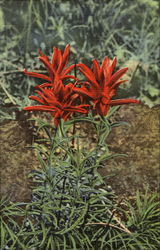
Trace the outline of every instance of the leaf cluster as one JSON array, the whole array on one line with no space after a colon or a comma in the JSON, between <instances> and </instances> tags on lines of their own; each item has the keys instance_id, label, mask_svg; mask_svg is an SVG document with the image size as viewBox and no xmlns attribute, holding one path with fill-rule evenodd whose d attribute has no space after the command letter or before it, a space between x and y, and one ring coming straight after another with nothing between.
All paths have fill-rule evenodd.
<instances>
[{"instance_id":1,"label":"leaf cluster","mask_svg":"<svg viewBox=\"0 0 160 250\"><path fill-rule=\"evenodd\" d=\"M102 189L98 191L94 190L92 197L87 200L84 205L84 200L78 198L77 202L73 204L73 200L65 193L59 192L62 198L61 207L57 206L56 195L51 197L48 193L48 188L42 192L44 183L42 182L33 192L33 198L31 202L27 204L19 203L14 204L4 199L1 203L1 249L87 249L128 249L158 249L160 228L159 217L160 212L158 207L157 194L150 195L147 191L142 197L138 192L135 199L135 205L131 202L125 202L127 209L123 210L115 201L114 196ZM126 214L127 221L123 223L112 214L108 213L114 208ZM35 178L42 180L42 173L37 171L33 174ZM68 202L65 209L63 206L65 202ZM64 218L67 213L67 217L64 223Z\"/></svg>"},{"instance_id":2,"label":"leaf cluster","mask_svg":"<svg viewBox=\"0 0 160 250\"><path fill-rule=\"evenodd\" d=\"M159 213L157 195L150 196L147 191L144 197L137 193L135 203L125 202L125 208L122 208L121 202L117 202L117 198L112 191L106 191L104 179L98 172L98 168L103 166L103 161L111 157L107 151L103 152L104 143L103 139L111 128L111 124L107 123L107 118L99 122L91 119L93 118L88 116L88 122L93 122L98 135L97 146L89 152L85 149L80 147L81 136L75 134L69 135L70 128L73 122L77 122L81 118L73 119L64 125L62 121L56 130L51 125L39 120L39 130L43 130L46 135L44 138L39 139L39 143L35 144L41 168L32 171L29 176L33 181L32 200L27 203L12 203L3 199L1 205L1 249L33 249L103 249L157 249L159 240L160 224L158 221ZM117 218L116 214L123 214L123 218ZM110 110L110 116L115 110L115 108ZM75 140L73 146L72 142L73 136ZM87 119L82 117L81 122Z\"/></svg>"}]
</instances>

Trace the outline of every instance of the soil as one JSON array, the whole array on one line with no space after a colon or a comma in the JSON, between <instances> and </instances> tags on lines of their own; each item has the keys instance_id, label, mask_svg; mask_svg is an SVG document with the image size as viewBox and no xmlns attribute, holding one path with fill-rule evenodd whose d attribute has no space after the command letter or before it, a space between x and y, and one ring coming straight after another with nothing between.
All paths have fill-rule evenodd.
<instances>
[{"instance_id":1,"label":"soil","mask_svg":"<svg viewBox=\"0 0 160 250\"><path fill-rule=\"evenodd\" d=\"M138 188L141 192L146 189L147 184L152 191L158 191L159 188L160 172L159 164L160 160L160 144L159 139L160 135L159 130L160 126L160 106L150 108L144 105L127 105L120 108L120 110L112 117L111 121L124 121L129 123L129 127L125 125L113 128L107 140L108 145L111 153L124 153L128 155L128 157L122 157L114 158L106 162L104 168L100 170L101 175L107 175L106 184L111 186L117 195L122 196L133 196ZM33 185L28 176L31 170L36 169L40 167L37 158L35 150L31 147L34 140L34 128L32 123L27 120L28 116L23 112L18 112L16 116L16 120L5 120L0 123L0 133L1 147L0 152L1 186L1 196L7 196L12 201L27 201L31 199L31 190ZM87 133L90 145L94 142L94 132L86 126L84 133Z\"/></svg>"}]
</instances>

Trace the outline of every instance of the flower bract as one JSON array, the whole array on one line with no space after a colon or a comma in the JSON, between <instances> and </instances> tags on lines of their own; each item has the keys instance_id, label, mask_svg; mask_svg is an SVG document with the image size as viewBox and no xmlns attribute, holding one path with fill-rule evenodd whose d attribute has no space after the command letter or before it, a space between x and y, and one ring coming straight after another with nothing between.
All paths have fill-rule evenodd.
<instances>
[{"instance_id":1,"label":"flower bract","mask_svg":"<svg viewBox=\"0 0 160 250\"><path fill-rule=\"evenodd\" d=\"M139 101L134 99L124 99L112 100L112 98L116 95L117 89L119 85L127 81L125 80L120 80L121 77L125 74L128 69L129 68L124 68L117 71L118 72L114 72L115 70L116 62L116 58L113 59L112 63L110 63L110 60L106 56L101 66L99 64L97 60L95 58L93 61L93 66L91 70L89 67L82 63L78 64L79 69L86 78L87 81L83 81L80 83L82 87L78 88L80 87L75 88L75 92L76 92L80 95L81 95L90 100L91 100L94 106L93 106L97 113L98 114L102 116L106 116L110 107L110 106L126 104L133 103L139 103Z\"/></svg>"}]
</instances>

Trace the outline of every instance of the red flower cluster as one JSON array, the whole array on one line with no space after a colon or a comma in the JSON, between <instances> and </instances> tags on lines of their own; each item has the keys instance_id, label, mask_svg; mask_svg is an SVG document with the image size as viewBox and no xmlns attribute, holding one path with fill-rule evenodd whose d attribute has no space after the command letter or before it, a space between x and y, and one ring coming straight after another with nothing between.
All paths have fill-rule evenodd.
<instances>
[{"instance_id":1,"label":"red flower cluster","mask_svg":"<svg viewBox=\"0 0 160 250\"><path fill-rule=\"evenodd\" d=\"M63 56L60 49L54 48L54 52L53 54L52 61L50 64L48 57L44 55L41 51L39 51L40 55L39 59L41 60L47 69L49 76L41 74L30 72L24 70L25 74L30 76L40 78L45 80L48 82L35 86L40 89L35 92L41 97L33 96L28 97L40 103L42 105L36 106L25 107L24 110L30 110L28 111L38 110L48 112L54 117L54 124L56 128L59 123L59 119L67 120L74 112L85 113L85 115L88 111L84 109L90 105L84 104L77 105L79 97L79 95L75 93L74 89L74 85L71 83L64 85L63 80L68 78L69 79L71 78L75 80L77 79L73 76L68 74L76 65L67 66L69 59L69 50L70 46L68 44L64 51Z\"/></svg>"},{"instance_id":2,"label":"red flower cluster","mask_svg":"<svg viewBox=\"0 0 160 250\"><path fill-rule=\"evenodd\" d=\"M43 87L50 86L59 82L59 80L68 79L66 78L71 78L75 79L75 77L71 75L67 75L75 66L76 65L72 65L68 67L67 66L69 59L69 53L70 45L67 45L64 51L63 56L60 49L56 48L53 49L53 55L51 64L49 61L49 58L46 56L40 51L39 50L40 55L39 60L42 61L48 72L49 76L44 75L26 71L28 70L24 70L24 73L27 75L34 77L40 78L45 80L48 82L43 84ZM50 83L50 84L48 83L49 81Z\"/></svg>"},{"instance_id":3,"label":"red flower cluster","mask_svg":"<svg viewBox=\"0 0 160 250\"><path fill-rule=\"evenodd\" d=\"M27 75L39 78L46 80L48 82L35 86L39 89L35 92L41 97L33 96L28 97L40 103L42 105L36 106L25 107L24 109L29 111L36 110L44 111L50 112L54 119L54 123L55 127L57 127L61 118L66 121L73 113L77 112L87 114L89 109L85 109L90 106L95 110L97 114L103 116L107 115L110 106L117 105L127 104L132 103L141 103L137 100L133 99L128 99L112 100L113 96L115 96L118 86L127 80L119 80L127 70L129 68L124 68L114 73L114 70L116 66L116 58L114 58L111 64L107 56L100 67L99 62L98 64L97 60L93 60L93 65L92 70L83 63L76 64L78 65L73 65L67 67L69 59L69 50L70 46L68 44L65 49L63 55L60 49L54 48L54 52L53 54L52 61L50 64L48 57L44 55L41 51L39 51L40 55L39 59L41 60L47 69L49 76L41 74L30 72L24 69L24 73ZM77 66L84 76L86 77L87 81L77 81L76 77L68 74L75 66ZM64 84L64 79L70 79L70 78L75 80L75 83ZM85 104L85 100L90 101L91 104ZM77 82L80 87L76 86Z\"/></svg>"}]
</instances>

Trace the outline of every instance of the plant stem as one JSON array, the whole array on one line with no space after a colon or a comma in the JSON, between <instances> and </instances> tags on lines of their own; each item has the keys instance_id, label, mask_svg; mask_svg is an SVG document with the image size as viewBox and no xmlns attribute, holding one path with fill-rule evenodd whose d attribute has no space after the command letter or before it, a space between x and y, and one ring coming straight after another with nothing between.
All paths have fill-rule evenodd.
<instances>
[{"instance_id":1,"label":"plant stem","mask_svg":"<svg viewBox=\"0 0 160 250\"><path fill-rule=\"evenodd\" d=\"M86 226L93 225L99 225L112 227L120 230L129 234L132 234L131 230L130 232L126 227L125 228L123 224L123 227L119 227L115 225L109 223L108 225L108 223L98 222L93 223L95 222L92 223L88 223L84 225ZM119 225L122 226L122 224Z\"/></svg>"},{"instance_id":2,"label":"plant stem","mask_svg":"<svg viewBox=\"0 0 160 250\"><path fill-rule=\"evenodd\" d=\"M67 177L65 176L63 181L62 194L61 198L60 199L60 205L59 206L61 210L61 208L63 199L63 195L65 192L65 185ZM57 217L58 223L58 227L59 225L60 219L60 215L61 211L59 209L58 215L58 219Z\"/></svg>"},{"instance_id":3,"label":"plant stem","mask_svg":"<svg viewBox=\"0 0 160 250\"><path fill-rule=\"evenodd\" d=\"M72 134L73 135L72 142L72 146L74 150L75 142L75 137L74 137L76 130L75 123L73 123L73 127Z\"/></svg>"},{"instance_id":4,"label":"plant stem","mask_svg":"<svg viewBox=\"0 0 160 250\"><path fill-rule=\"evenodd\" d=\"M73 124L72 136L73 134L72 142L72 146L74 150L75 142L75 137L74 136L76 131L75 122ZM75 78L77 78L76 66L76 62L75 60L74 74ZM74 113L73 116L74 118Z\"/></svg>"},{"instance_id":5,"label":"plant stem","mask_svg":"<svg viewBox=\"0 0 160 250\"><path fill-rule=\"evenodd\" d=\"M11 102L12 103L15 105L17 104L14 100L14 99L4 86L2 81L1 83L0 81L0 85L3 90Z\"/></svg>"},{"instance_id":6,"label":"plant stem","mask_svg":"<svg viewBox=\"0 0 160 250\"><path fill-rule=\"evenodd\" d=\"M13 70L12 70L0 72L0 76L12 74L24 74L24 69L20 68L21 69ZM34 70L34 73L47 73L47 71L45 70Z\"/></svg>"}]
</instances>

